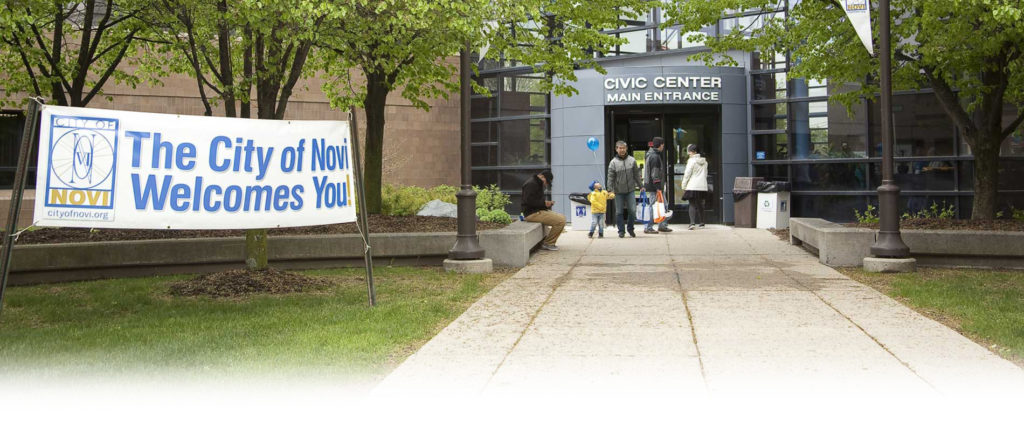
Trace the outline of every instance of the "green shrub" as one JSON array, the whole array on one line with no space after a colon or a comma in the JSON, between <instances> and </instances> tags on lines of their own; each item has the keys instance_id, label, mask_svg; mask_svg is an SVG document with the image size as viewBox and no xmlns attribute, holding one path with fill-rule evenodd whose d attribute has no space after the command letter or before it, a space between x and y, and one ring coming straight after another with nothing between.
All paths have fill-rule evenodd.
<instances>
[{"instance_id":1,"label":"green shrub","mask_svg":"<svg viewBox=\"0 0 1024 426\"><path fill-rule=\"evenodd\" d=\"M1019 209L1013 208L1011 205L1012 219L1018 221L1024 221L1024 209Z\"/></svg>"},{"instance_id":2,"label":"green shrub","mask_svg":"<svg viewBox=\"0 0 1024 426\"><path fill-rule=\"evenodd\" d=\"M929 208L921 210L915 213L905 213L902 215L902 219L911 219L915 218L928 219L934 218L943 219L956 219L956 210L954 205L949 205L944 201L941 208L937 203L933 202Z\"/></svg>"},{"instance_id":3,"label":"green shrub","mask_svg":"<svg viewBox=\"0 0 1024 426\"><path fill-rule=\"evenodd\" d=\"M385 185L382 189L382 200L381 211L383 215L400 216L404 216L415 215L425 204L431 200L429 192L426 189L414 186L399 186Z\"/></svg>"},{"instance_id":4,"label":"green shrub","mask_svg":"<svg viewBox=\"0 0 1024 426\"><path fill-rule=\"evenodd\" d=\"M485 188L473 187L477 194L476 206L490 211L497 210L503 210L511 203L509 195L503 193L497 185L493 184Z\"/></svg>"},{"instance_id":5,"label":"green shrub","mask_svg":"<svg viewBox=\"0 0 1024 426\"><path fill-rule=\"evenodd\" d=\"M430 200L436 199L453 204L457 204L457 200L456 193L458 192L459 188L449 185L438 185L428 190Z\"/></svg>"},{"instance_id":6,"label":"green shrub","mask_svg":"<svg viewBox=\"0 0 1024 426\"><path fill-rule=\"evenodd\" d=\"M478 215L481 221L508 224L512 222L511 216L504 210L498 210L498 209L487 211L482 209L478 209ZM484 213L481 215L480 213Z\"/></svg>"},{"instance_id":7,"label":"green shrub","mask_svg":"<svg viewBox=\"0 0 1024 426\"><path fill-rule=\"evenodd\" d=\"M872 205L869 204L866 208L863 214L858 210L854 208L855 215L857 218L858 223L865 224L876 224L879 222L879 218L875 212L876 208Z\"/></svg>"},{"instance_id":8,"label":"green shrub","mask_svg":"<svg viewBox=\"0 0 1024 426\"><path fill-rule=\"evenodd\" d=\"M414 215L425 205L434 199L453 204L457 204L457 187L448 185L440 185L429 189L413 186L398 186L385 184L382 189L382 214L396 216L405 216ZM486 214L477 214L481 217L499 217L501 216L492 212L496 210L503 211L510 202L510 197L502 192L495 184L485 188L473 187L477 194L477 200L478 213L482 208Z\"/></svg>"}]
</instances>

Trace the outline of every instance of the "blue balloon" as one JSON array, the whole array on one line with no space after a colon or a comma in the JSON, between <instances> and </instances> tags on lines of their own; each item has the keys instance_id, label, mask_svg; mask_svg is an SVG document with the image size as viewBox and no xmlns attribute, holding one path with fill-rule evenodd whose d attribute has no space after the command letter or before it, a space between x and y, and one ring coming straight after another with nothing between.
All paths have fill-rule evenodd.
<instances>
[{"instance_id":1,"label":"blue balloon","mask_svg":"<svg viewBox=\"0 0 1024 426\"><path fill-rule=\"evenodd\" d=\"M591 151L595 151L595 152L599 149L600 145L599 140L595 137L590 137L587 141L587 146Z\"/></svg>"}]
</instances>

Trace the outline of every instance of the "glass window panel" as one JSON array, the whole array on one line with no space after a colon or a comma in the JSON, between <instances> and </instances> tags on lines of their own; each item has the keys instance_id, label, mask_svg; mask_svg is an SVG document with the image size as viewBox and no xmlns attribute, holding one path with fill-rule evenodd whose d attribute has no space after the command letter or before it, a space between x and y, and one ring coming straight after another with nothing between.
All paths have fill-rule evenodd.
<instances>
[{"instance_id":1,"label":"glass window panel","mask_svg":"<svg viewBox=\"0 0 1024 426\"><path fill-rule=\"evenodd\" d=\"M754 160L781 160L788 159L789 155L788 150L788 135L784 134L772 134L768 135L754 135Z\"/></svg>"},{"instance_id":2,"label":"glass window panel","mask_svg":"<svg viewBox=\"0 0 1024 426\"><path fill-rule=\"evenodd\" d=\"M497 98L493 96L489 97L483 96L474 96L471 101L471 118L493 118L498 116L498 103Z\"/></svg>"},{"instance_id":3,"label":"glass window panel","mask_svg":"<svg viewBox=\"0 0 1024 426\"><path fill-rule=\"evenodd\" d=\"M786 128L786 117L785 112L786 106L783 102L779 104L761 104L753 106L754 122L754 130L780 130Z\"/></svg>"},{"instance_id":4,"label":"glass window panel","mask_svg":"<svg viewBox=\"0 0 1024 426\"><path fill-rule=\"evenodd\" d=\"M486 186L494 184L498 184L498 172L493 170L472 170L472 184L478 186Z\"/></svg>"},{"instance_id":5,"label":"glass window panel","mask_svg":"<svg viewBox=\"0 0 1024 426\"><path fill-rule=\"evenodd\" d=\"M792 102L790 106L790 126L793 145L792 159L822 158L862 158L866 156L866 145L864 117L864 106L859 104L853 107L853 117L849 115L846 108L840 104L823 102ZM811 109L827 109L823 114L819 112L816 116L812 116Z\"/></svg>"},{"instance_id":6,"label":"glass window panel","mask_svg":"<svg viewBox=\"0 0 1024 426\"><path fill-rule=\"evenodd\" d=\"M514 191L520 191L524 183L530 178L540 173L544 169L532 169L528 170L502 171L500 172L501 180L500 188L503 190ZM544 191L549 191L549 188Z\"/></svg>"},{"instance_id":7,"label":"glass window panel","mask_svg":"<svg viewBox=\"0 0 1024 426\"><path fill-rule=\"evenodd\" d=\"M482 142L496 142L498 139L498 132L499 122L477 122L475 123L471 123L471 142L477 143Z\"/></svg>"},{"instance_id":8,"label":"glass window panel","mask_svg":"<svg viewBox=\"0 0 1024 426\"><path fill-rule=\"evenodd\" d=\"M855 211L865 212L870 198L865 196L843 195L807 195L793 194L791 200L792 210L791 217L817 217L836 222L843 223L856 221Z\"/></svg>"},{"instance_id":9,"label":"glass window panel","mask_svg":"<svg viewBox=\"0 0 1024 426\"><path fill-rule=\"evenodd\" d=\"M500 154L500 164L505 166L512 165L538 165L547 163L547 145L549 141L547 119L512 120L502 122L501 131Z\"/></svg>"},{"instance_id":10,"label":"glass window panel","mask_svg":"<svg viewBox=\"0 0 1024 426\"><path fill-rule=\"evenodd\" d=\"M955 174L951 163L947 162L919 161L896 161L893 178L902 191L945 191L954 190L954 184ZM871 189L881 185L881 164L872 164L872 181ZM931 164L934 168L924 169Z\"/></svg>"},{"instance_id":11,"label":"glass window panel","mask_svg":"<svg viewBox=\"0 0 1024 426\"><path fill-rule=\"evenodd\" d=\"M754 165L754 173L755 177L762 177L768 181L789 181L788 172L788 166L784 165Z\"/></svg>"},{"instance_id":12,"label":"glass window panel","mask_svg":"<svg viewBox=\"0 0 1024 426\"><path fill-rule=\"evenodd\" d=\"M506 211L513 216L513 220L516 220L521 211L522 196L519 194L509 194L510 204L506 207Z\"/></svg>"},{"instance_id":13,"label":"glass window panel","mask_svg":"<svg viewBox=\"0 0 1024 426\"><path fill-rule=\"evenodd\" d=\"M753 82L754 99L758 100L765 99L786 99L786 73L772 73L770 74L756 74L752 76Z\"/></svg>"},{"instance_id":14,"label":"glass window panel","mask_svg":"<svg viewBox=\"0 0 1024 426\"><path fill-rule=\"evenodd\" d=\"M954 126L948 116L943 110L932 93L919 93L893 96L894 155L898 157L905 156L948 156L953 155ZM871 110L871 124L872 140L878 157L882 152L880 133L880 118L878 109L876 104Z\"/></svg>"},{"instance_id":15,"label":"glass window panel","mask_svg":"<svg viewBox=\"0 0 1024 426\"><path fill-rule=\"evenodd\" d=\"M1004 159L999 162L998 190L1024 190L1024 159ZM1017 208L1024 208L1023 204Z\"/></svg>"},{"instance_id":16,"label":"glass window panel","mask_svg":"<svg viewBox=\"0 0 1024 426\"><path fill-rule=\"evenodd\" d=\"M1021 125L1008 137L1001 143L1000 152L1000 156L1019 156L1024 157L1024 125ZM1004 114L1002 120L1003 126L1008 126L1017 116L1017 108L1007 105L1004 109Z\"/></svg>"},{"instance_id":17,"label":"glass window panel","mask_svg":"<svg viewBox=\"0 0 1024 426\"><path fill-rule=\"evenodd\" d=\"M472 156L472 166L497 166L498 164L497 145L484 145L482 146L471 146Z\"/></svg>"},{"instance_id":18,"label":"glass window panel","mask_svg":"<svg viewBox=\"0 0 1024 426\"><path fill-rule=\"evenodd\" d=\"M959 169L958 181L959 185L959 190L964 191L972 191L974 187L973 177L974 178L974 161L958 161Z\"/></svg>"},{"instance_id":19,"label":"glass window panel","mask_svg":"<svg viewBox=\"0 0 1024 426\"><path fill-rule=\"evenodd\" d=\"M616 37L622 39L622 44L612 49L612 54L631 54L644 53L648 51L648 41L647 30L638 30L617 34Z\"/></svg>"},{"instance_id":20,"label":"glass window panel","mask_svg":"<svg viewBox=\"0 0 1024 426\"><path fill-rule=\"evenodd\" d=\"M832 190L862 190L867 189L867 163L821 163L817 164L793 164L793 190L813 190L817 191Z\"/></svg>"}]
</instances>

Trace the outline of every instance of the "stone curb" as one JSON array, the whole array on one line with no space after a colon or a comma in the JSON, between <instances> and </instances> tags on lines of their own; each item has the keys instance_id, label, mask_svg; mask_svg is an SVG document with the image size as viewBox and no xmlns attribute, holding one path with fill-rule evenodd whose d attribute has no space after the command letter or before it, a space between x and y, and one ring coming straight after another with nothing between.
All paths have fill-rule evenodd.
<instances>
[{"instance_id":1,"label":"stone curb","mask_svg":"<svg viewBox=\"0 0 1024 426\"><path fill-rule=\"evenodd\" d=\"M177 273L211 272L244 266L244 237L179 239L23 245L14 247L10 280L12 285L77 280ZM284 269L304 269L363 265L361 236L354 234L269 236L268 256L271 267ZM456 232L370 234L370 244L376 265L440 265L456 241ZM541 225L535 223L516 222L504 228L479 232L481 245L496 266L521 267L526 265L531 251L543 237Z\"/></svg>"}]
</instances>

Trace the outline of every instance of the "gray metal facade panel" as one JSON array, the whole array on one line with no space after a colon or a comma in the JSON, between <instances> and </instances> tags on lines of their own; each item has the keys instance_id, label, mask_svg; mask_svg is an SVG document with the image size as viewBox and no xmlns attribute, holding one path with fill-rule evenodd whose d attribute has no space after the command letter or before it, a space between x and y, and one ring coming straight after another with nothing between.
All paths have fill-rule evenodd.
<instances>
[{"instance_id":1,"label":"gray metal facade panel","mask_svg":"<svg viewBox=\"0 0 1024 426\"><path fill-rule=\"evenodd\" d=\"M551 142L551 155L550 162L552 165L564 163L564 152L563 148L564 144L564 138L560 137L552 137Z\"/></svg>"},{"instance_id":2,"label":"gray metal facade panel","mask_svg":"<svg viewBox=\"0 0 1024 426\"><path fill-rule=\"evenodd\" d=\"M552 108L550 114L551 114L550 129L550 133L552 140L555 138L562 137L564 134L564 110L561 108Z\"/></svg>"},{"instance_id":3,"label":"gray metal facade panel","mask_svg":"<svg viewBox=\"0 0 1024 426\"><path fill-rule=\"evenodd\" d=\"M590 135L568 136L562 139L562 148L563 156L562 161L558 164L565 165L601 165L603 162L605 143L603 134L594 134ZM601 147L596 151L590 151L587 146L587 139L591 137L596 137L601 143Z\"/></svg>"},{"instance_id":4,"label":"gray metal facade panel","mask_svg":"<svg viewBox=\"0 0 1024 426\"><path fill-rule=\"evenodd\" d=\"M562 137L604 135L604 109L603 105L567 108L562 109L563 131Z\"/></svg>"},{"instance_id":5,"label":"gray metal facade panel","mask_svg":"<svg viewBox=\"0 0 1024 426\"><path fill-rule=\"evenodd\" d=\"M580 92L572 96L561 99L562 108L593 106L604 106L603 76L596 73L592 73L593 75L578 76L578 81L571 84Z\"/></svg>"},{"instance_id":6,"label":"gray metal facade panel","mask_svg":"<svg viewBox=\"0 0 1024 426\"><path fill-rule=\"evenodd\" d=\"M722 118L721 127L723 136L727 134L741 134L745 135L748 133L746 116L747 112L746 102L742 104L722 104Z\"/></svg>"},{"instance_id":7,"label":"gray metal facade panel","mask_svg":"<svg viewBox=\"0 0 1024 426\"><path fill-rule=\"evenodd\" d=\"M552 170L555 180L554 190L552 192L552 200L556 201L554 210L569 217L569 203L568 194L575 192L589 192L588 186L595 179L603 182L605 170L603 164L591 164L593 165L559 166L552 166Z\"/></svg>"},{"instance_id":8,"label":"gray metal facade panel","mask_svg":"<svg viewBox=\"0 0 1024 426\"><path fill-rule=\"evenodd\" d=\"M722 145L721 150L723 163L728 163L745 164L749 158L748 144L749 136L744 133L722 133Z\"/></svg>"}]
</instances>

